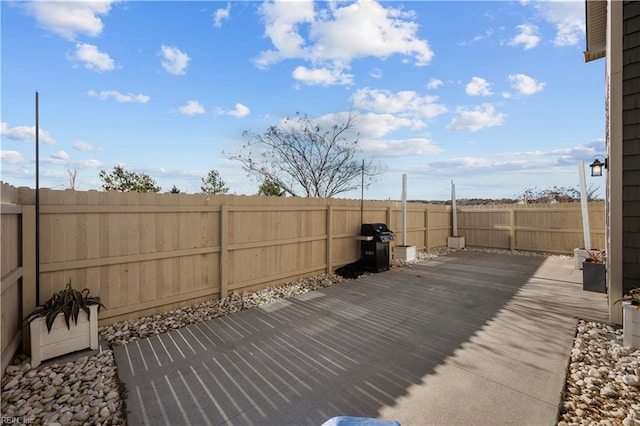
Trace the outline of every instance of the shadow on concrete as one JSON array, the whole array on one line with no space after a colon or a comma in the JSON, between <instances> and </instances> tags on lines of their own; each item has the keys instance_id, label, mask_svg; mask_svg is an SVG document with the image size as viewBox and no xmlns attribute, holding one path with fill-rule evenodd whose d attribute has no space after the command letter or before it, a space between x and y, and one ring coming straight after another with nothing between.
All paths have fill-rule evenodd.
<instances>
[{"instance_id":1,"label":"shadow on concrete","mask_svg":"<svg viewBox=\"0 0 640 426\"><path fill-rule=\"evenodd\" d=\"M470 424L505 423L522 424L554 420L564 377L555 377L566 368L575 325L571 317L592 315L602 320L604 303L582 292L568 259L544 266L548 258L460 251L433 260L360 279L116 347L114 351L120 375L128 390L128 425L218 425L222 424L289 425L318 425L338 415L394 419L407 424ZM520 406L510 413L504 407L505 402ZM549 332L557 329L561 336L556 340Z\"/></svg>"}]
</instances>

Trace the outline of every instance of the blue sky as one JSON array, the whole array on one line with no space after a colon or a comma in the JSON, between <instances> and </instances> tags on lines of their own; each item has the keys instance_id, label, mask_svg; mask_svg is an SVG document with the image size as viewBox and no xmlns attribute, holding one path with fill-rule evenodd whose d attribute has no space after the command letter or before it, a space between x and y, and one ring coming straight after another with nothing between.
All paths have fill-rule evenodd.
<instances>
[{"instance_id":1,"label":"blue sky","mask_svg":"<svg viewBox=\"0 0 640 426\"><path fill-rule=\"evenodd\" d=\"M588 163L604 151L605 101L604 60L584 64L584 2L521 1L463 2L358 0L321 2L299 1L203 1L185 2L143 1L1 2L1 180L16 186L35 186L34 113L35 90L40 94L40 186L61 189L69 186L68 170L77 170L76 190L100 189L99 171L119 164L128 169L149 174L167 192L174 184L184 192L199 192L202 178L212 169L218 170L233 194L255 194L260 183L224 154L241 150L243 130L259 133L298 112L326 122L356 110L362 150L386 165L386 172L364 192L367 199L400 199L402 174L407 173L409 199L449 199L451 179L455 181L458 198L513 198L529 187L578 186L578 159ZM588 182L604 189L604 178L588 178ZM339 196L359 199L359 190Z\"/></svg>"}]
</instances>

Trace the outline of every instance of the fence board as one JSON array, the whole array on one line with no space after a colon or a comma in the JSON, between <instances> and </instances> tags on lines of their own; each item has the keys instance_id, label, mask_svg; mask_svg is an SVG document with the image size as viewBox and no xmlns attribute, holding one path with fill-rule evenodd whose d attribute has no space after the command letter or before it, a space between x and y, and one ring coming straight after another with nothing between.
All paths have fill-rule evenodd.
<instances>
[{"instance_id":1,"label":"fence board","mask_svg":"<svg viewBox=\"0 0 640 426\"><path fill-rule=\"evenodd\" d=\"M0 380L3 376L5 369L13 357L22 340L22 300L21 296L23 283L22 246L22 220L23 210L20 197L20 189L0 182L0 233L1 237L0 246L0 316L1 320L0 331L0 354L1 363Z\"/></svg>"}]
</instances>

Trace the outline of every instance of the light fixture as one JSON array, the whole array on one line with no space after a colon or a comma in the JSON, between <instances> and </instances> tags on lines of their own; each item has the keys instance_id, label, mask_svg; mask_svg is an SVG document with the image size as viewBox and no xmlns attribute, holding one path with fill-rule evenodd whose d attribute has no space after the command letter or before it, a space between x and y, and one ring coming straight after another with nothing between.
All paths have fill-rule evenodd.
<instances>
[{"instance_id":1,"label":"light fixture","mask_svg":"<svg viewBox=\"0 0 640 426\"><path fill-rule=\"evenodd\" d=\"M591 176L596 177L602 176L603 172L603 169L608 169L608 159L603 156L599 155L594 157L594 161L589 166L591 169ZM595 157L602 157L604 161L605 162L602 162L596 158Z\"/></svg>"}]
</instances>

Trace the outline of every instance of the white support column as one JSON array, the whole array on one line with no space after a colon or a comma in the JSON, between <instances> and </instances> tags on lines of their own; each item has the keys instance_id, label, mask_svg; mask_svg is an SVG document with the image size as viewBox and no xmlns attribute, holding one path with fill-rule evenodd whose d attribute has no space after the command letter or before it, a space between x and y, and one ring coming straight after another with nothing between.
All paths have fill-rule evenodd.
<instances>
[{"instance_id":1,"label":"white support column","mask_svg":"<svg viewBox=\"0 0 640 426\"><path fill-rule=\"evenodd\" d=\"M623 231L622 227L623 185L622 160L623 156L623 121L622 117L623 93L622 81L623 67L622 57L623 49L623 2L617 1L608 1L607 36L607 63L606 67L608 92L608 99L607 106L609 122L607 146L608 167L607 174L607 198L606 202L607 210L607 225L608 235L606 235L608 296L610 321L617 324L622 324L623 317L621 304L613 305L614 301L622 297L623 285Z\"/></svg>"}]
</instances>

